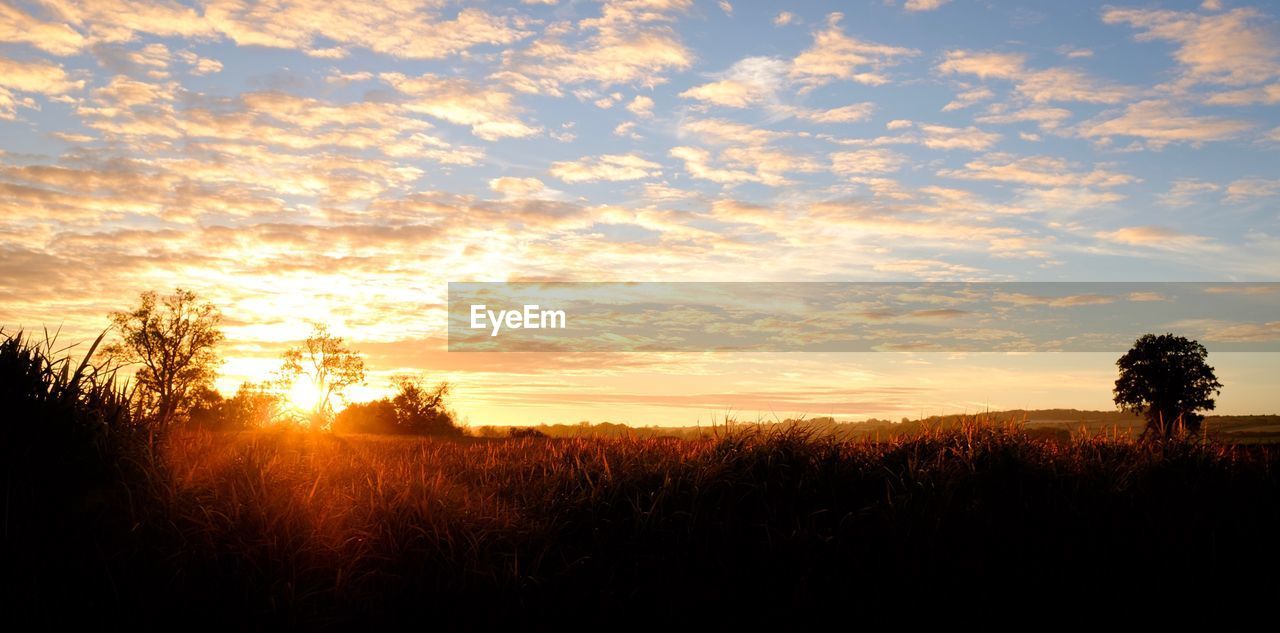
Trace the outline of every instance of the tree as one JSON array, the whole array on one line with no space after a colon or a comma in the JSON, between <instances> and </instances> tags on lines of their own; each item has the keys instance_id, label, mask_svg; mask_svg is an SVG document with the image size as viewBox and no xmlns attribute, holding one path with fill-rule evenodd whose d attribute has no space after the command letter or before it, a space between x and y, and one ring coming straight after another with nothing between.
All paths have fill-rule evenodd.
<instances>
[{"instance_id":1,"label":"tree","mask_svg":"<svg viewBox=\"0 0 1280 633\"><path fill-rule=\"evenodd\" d=\"M461 431L455 424L453 416L444 406L444 400L450 390L450 385L444 381L431 388L427 388L420 377L404 374L393 376L392 381L397 389L397 394L391 399L396 411L397 424L404 433L435 435L460 435Z\"/></svg>"},{"instance_id":2,"label":"tree","mask_svg":"<svg viewBox=\"0 0 1280 633\"><path fill-rule=\"evenodd\" d=\"M1214 375L1214 368L1206 364L1207 350L1196 341L1170 334L1159 335L1147 334L1138 339L1130 350L1117 361L1119 376L1115 384L1115 402L1121 409L1144 415L1147 421L1144 437L1169 438L1184 430L1190 435L1198 432L1204 417L1196 411L1215 409L1215 400L1210 396L1219 394L1222 386Z\"/></svg>"},{"instance_id":3,"label":"tree","mask_svg":"<svg viewBox=\"0 0 1280 633\"><path fill-rule=\"evenodd\" d=\"M190 413L190 424L214 430L233 431L266 427L278 421L283 414L282 397L271 382L243 382L232 397L224 398L218 392L205 389L197 398Z\"/></svg>"},{"instance_id":4,"label":"tree","mask_svg":"<svg viewBox=\"0 0 1280 633\"><path fill-rule=\"evenodd\" d=\"M309 381L315 395L311 422L313 427L327 426L333 417L332 397L341 397L346 388L364 382L365 373L363 360L359 354L345 345L342 338L332 335L324 324L315 323L311 334L300 347L291 348L284 353L283 380L288 383L301 378Z\"/></svg>"},{"instance_id":5,"label":"tree","mask_svg":"<svg viewBox=\"0 0 1280 633\"><path fill-rule=\"evenodd\" d=\"M131 311L110 313L110 320L122 339L104 348L104 352L113 359L127 365L140 365L134 377L138 387L140 409L162 429L188 412L194 392L212 382L219 362L215 347L223 340L223 334L217 327L222 315L212 303L201 302L194 292L177 287L172 295L161 296L154 292L145 292L140 295L139 305Z\"/></svg>"},{"instance_id":6,"label":"tree","mask_svg":"<svg viewBox=\"0 0 1280 633\"><path fill-rule=\"evenodd\" d=\"M454 414L445 407L445 399L450 390L449 383L442 382L431 388L425 387L421 377L403 374L392 377L392 382L397 390L396 395L364 403L352 403L335 417L332 428L339 432L459 436L464 432L455 423Z\"/></svg>"}]
</instances>

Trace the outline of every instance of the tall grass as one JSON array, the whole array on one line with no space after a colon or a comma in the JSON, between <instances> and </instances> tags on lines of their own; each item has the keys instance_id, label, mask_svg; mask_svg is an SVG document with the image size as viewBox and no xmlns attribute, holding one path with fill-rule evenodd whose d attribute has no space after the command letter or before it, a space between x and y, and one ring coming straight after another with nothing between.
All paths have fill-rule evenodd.
<instances>
[{"instance_id":1,"label":"tall grass","mask_svg":"<svg viewBox=\"0 0 1280 633\"><path fill-rule=\"evenodd\" d=\"M1030 438L1015 427L972 420L964 426L880 441L844 442L810 437L802 428L768 432L741 430L718 439L435 440L291 433L188 434L167 444L164 508L184 544L173 564L183 572L179 593L213 619L224 613L255 613L282 625L431 624L463 627L565 620L688 622L690 617L790 622L807 614L843 614L861 623L1044 616L1039 610L1056 610L1055 621L1118 608L1142 619L1222 620L1224 614L1259 610L1277 594L1277 582L1266 574L1280 559L1273 531L1280 526L1280 487L1274 448L1186 444L1142 445L1125 439L1085 438L1066 443Z\"/></svg>"},{"instance_id":2,"label":"tall grass","mask_svg":"<svg viewBox=\"0 0 1280 633\"><path fill-rule=\"evenodd\" d=\"M4 620L30 626L90 613L101 624L215 628L544 628L564 622L612 627L770 625L798 628L817 618L838 618L848 627L964 623L1045 626L1063 623L1226 623L1267 614L1279 595L1280 448L1206 443L1138 443L1121 436L1050 440L980 416L906 435L854 441L815 436L801 424L770 429L743 424L714 438L441 439L324 434L285 430L235 433L181 432L126 450L102 439L132 426L120 393L106 388L105 374L51 368L47 355L24 343L0 345L4 377L42 375L24 390L26 423L89 429L90 446L111 446L68 489L44 486L42 461L79 450L76 442L40 444L6 473L6 504L19 480L47 496L6 509ZM9 441L36 433L9 419L5 455L21 451ZM83 411L48 393L65 389Z\"/></svg>"},{"instance_id":3,"label":"tall grass","mask_svg":"<svg viewBox=\"0 0 1280 633\"><path fill-rule=\"evenodd\" d=\"M95 601L109 602L110 572L101 564L103 547L122 526L125 515L112 506L123 491L124 469L140 454L133 449L141 430L132 415L130 397L116 380L113 367L92 360L102 336L82 351L73 346L59 346L56 333L33 339L23 333L0 333L0 456L3 460L3 501L0 534L3 538L3 597L6 607L29 606L39 610L52 610ZM63 605L47 602L49 596L61 596Z\"/></svg>"}]
</instances>

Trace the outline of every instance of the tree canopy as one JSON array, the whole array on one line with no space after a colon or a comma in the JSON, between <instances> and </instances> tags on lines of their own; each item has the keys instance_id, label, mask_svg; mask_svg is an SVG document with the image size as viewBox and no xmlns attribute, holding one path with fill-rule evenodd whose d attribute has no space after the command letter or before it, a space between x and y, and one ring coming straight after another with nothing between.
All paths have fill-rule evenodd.
<instances>
[{"instance_id":1,"label":"tree canopy","mask_svg":"<svg viewBox=\"0 0 1280 633\"><path fill-rule=\"evenodd\" d=\"M1219 394L1222 386L1214 374L1214 368L1207 364L1207 350L1199 342L1171 334L1147 334L1138 339L1130 350L1118 360L1119 375L1114 388L1115 402L1121 409L1142 414L1147 420L1146 435L1167 438L1182 432L1193 434L1199 431L1204 416L1197 411L1215 409L1215 401L1212 396Z\"/></svg>"},{"instance_id":2,"label":"tree canopy","mask_svg":"<svg viewBox=\"0 0 1280 633\"><path fill-rule=\"evenodd\" d=\"M138 387L138 407L161 427L186 414L196 391L211 384L220 361L215 348L223 339L223 334L217 327L222 315L212 303L202 302L194 292L178 287L172 294L162 296L152 291L141 293L138 305L133 310L110 313L110 320L121 338L103 349L108 356L126 365L138 365L134 378Z\"/></svg>"}]
</instances>

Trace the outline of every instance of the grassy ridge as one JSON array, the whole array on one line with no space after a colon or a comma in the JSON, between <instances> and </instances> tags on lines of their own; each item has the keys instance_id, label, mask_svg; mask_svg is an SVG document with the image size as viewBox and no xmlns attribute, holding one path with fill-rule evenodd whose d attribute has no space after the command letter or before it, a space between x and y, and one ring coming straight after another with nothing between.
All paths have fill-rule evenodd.
<instances>
[{"instance_id":1,"label":"grassy ridge","mask_svg":"<svg viewBox=\"0 0 1280 633\"><path fill-rule=\"evenodd\" d=\"M134 501L160 565L149 564L166 585L127 589L162 594L175 618L311 626L430 623L459 627L572 620L689 622L689 618L795 621L808 615L858 613L859 622L900 623L900 618L992 621L1055 612L1059 621L1116 611L1141 620L1168 618L1214 621L1260 609L1280 595L1272 571L1280 560L1280 478L1274 470L1278 451L1266 446L1143 446L1120 440L1048 441L974 419L962 427L879 442L836 442L811 438L798 431L767 434L742 433L717 440L434 440L302 433L184 434L165 444L165 476L151 482L146 502ZM164 616L153 608L129 619Z\"/></svg>"}]
</instances>

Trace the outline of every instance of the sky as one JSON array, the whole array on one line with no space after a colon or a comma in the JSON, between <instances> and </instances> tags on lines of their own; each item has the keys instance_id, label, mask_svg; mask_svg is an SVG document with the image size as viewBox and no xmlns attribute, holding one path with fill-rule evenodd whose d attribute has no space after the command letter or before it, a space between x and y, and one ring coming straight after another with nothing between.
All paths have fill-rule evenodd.
<instances>
[{"instance_id":1,"label":"sky","mask_svg":"<svg viewBox=\"0 0 1280 633\"><path fill-rule=\"evenodd\" d=\"M0 324L12 328L62 327L64 341L90 339L143 291L185 286L218 304L224 314L223 391L278 369L280 353L322 321L364 353L371 373L354 400L381 395L393 373L416 372L456 384L454 406L471 424L603 421L689 425L725 416L831 415L851 419L1017 407L1109 408L1116 353L817 353L449 353L445 342L448 281L1275 281L1280 267L1280 10L1265 2L982 2L934 0L786 3L649 0L471 3L401 0L374 3L118 0L0 3ZM1219 409L1229 413L1277 413L1275 353L1211 355L1225 385ZM1280 319L1260 325L1280 339Z\"/></svg>"}]
</instances>

